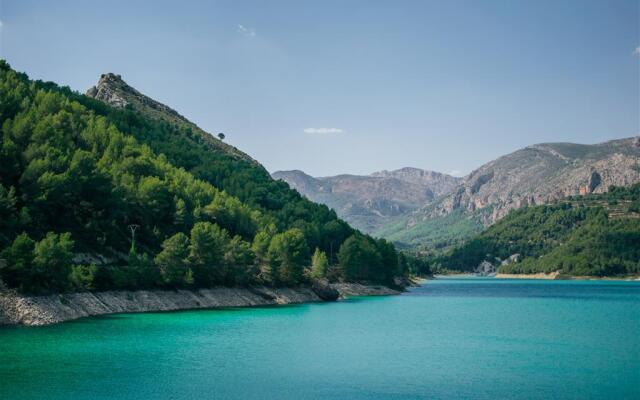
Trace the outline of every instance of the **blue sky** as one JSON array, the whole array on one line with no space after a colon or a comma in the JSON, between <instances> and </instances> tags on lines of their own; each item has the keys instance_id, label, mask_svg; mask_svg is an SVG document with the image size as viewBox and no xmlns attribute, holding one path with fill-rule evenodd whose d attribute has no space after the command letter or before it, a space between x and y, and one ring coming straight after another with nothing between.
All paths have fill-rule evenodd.
<instances>
[{"instance_id":1,"label":"blue sky","mask_svg":"<svg viewBox=\"0 0 640 400\"><path fill-rule=\"evenodd\" d=\"M55 81L82 92L95 83L102 72L116 72L140 91L171 106L210 132L226 132L227 140L263 163L269 170L300 169L317 176L345 173L363 173L409 166L464 174L492 159L529 144L553 141L592 143L639 134L640 125L640 1L543 1L240 1L52 1L0 0L0 57L33 78Z\"/></svg>"}]
</instances>

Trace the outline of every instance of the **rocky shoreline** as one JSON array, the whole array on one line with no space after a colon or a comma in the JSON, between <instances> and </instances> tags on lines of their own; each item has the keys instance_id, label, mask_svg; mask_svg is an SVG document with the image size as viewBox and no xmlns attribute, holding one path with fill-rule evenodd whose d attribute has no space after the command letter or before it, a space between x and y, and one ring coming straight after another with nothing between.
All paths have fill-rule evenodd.
<instances>
[{"instance_id":1,"label":"rocky shoreline","mask_svg":"<svg viewBox=\"0 0 640 400\"><path fill-rule=\"evenodd\" d=\"M499 273L495 275L495 278L502 279L529 279L550 280L554 280L561 279L559 272L552 272L550 273L546 273L524 274L511 274Z\"/></svg>"},{"instance_id":2,"label":"rocky shoreline","mask_svg":"<svg viewBox=\"0 0 640 400\"><path fill-rule=\"evenodd\" d=\"M551 280L593 280L616 281L640 281L640 276L606 276L602 277L596 276L579 276L563 275L558 272L553 272L551 273L521 274L503 274L499 273L495 275L495 278L504 279L528 279Z\"/></svg>"},{"instance_id":3,"label":"rocky shoreline","mask_svg":"<svg viewBox=\"0 0 640 400\"><path fill-rule=\"evenodd\" d=\"M260 287L238 288L227 288L223 287L208 289L167 291L163 290L116 291L71 293L41 296L25 296L12 291L0 292L0 325L19 325L36 326L47 325L92 316L120 313L152 312L233 307L244 307L278 305L328 301L351 296L394 295L401 292L382 286L369 286L356 283L338 283L321 287L277 288Z\"/></svg>"}]
</instances>

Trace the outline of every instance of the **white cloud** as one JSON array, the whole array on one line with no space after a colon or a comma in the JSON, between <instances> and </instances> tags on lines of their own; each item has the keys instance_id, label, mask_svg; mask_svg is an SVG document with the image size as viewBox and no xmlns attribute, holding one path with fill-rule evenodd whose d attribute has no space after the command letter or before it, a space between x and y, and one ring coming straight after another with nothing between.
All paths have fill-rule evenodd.
<instances>
[{"instance_id":1,"label":"white cloud","mask_svg":"<svg viewBox=\"0 0 640 400\"><path fill-rule=\"evenodd\" d=\"M255 29L247 27L241 24L238 24L237 27L237 32L247 37L255 37L256 35Z\"/></svg>"},{"instance_id":2,"label":"white cloud","mask_svg":"<svg viewBox=\"0 0 640 400\"><path fill-rule=\"evenodd\" d=\"M633 52L634 55L639 55L640 57L640 46L638 47L636 47Z\"/></svg>"},{"instance_id":3,"label":"white cloud","mask_svg":"<svg viewBox=\"0 0 640 400\"><path fill-rule=\"evenodd\" d=\"M0 21L0 28L2 28L3 24L1 20Z\"/></svg>"},{"instance_id":4,"label":"white cloud","mask_svg":"<svg viewBox=\"0 0 640 400\"><path fill-rule=\"evenodd\" d=\"M306 128L305 127L304 132L310 134L337 134L342 133L345 131L343 129L337 128Z\"/></svg>"},{"instance_id":5,"label":"white cloud","mask_svg":"<svg viewBox=\"0 0 640 400\"><path fill-rule=\"evenodd\" d=\"M449 173L449 175L456 177L460 177L464 176L464 173L462 171L453 169Z\"/></svg>"}]
</instances>

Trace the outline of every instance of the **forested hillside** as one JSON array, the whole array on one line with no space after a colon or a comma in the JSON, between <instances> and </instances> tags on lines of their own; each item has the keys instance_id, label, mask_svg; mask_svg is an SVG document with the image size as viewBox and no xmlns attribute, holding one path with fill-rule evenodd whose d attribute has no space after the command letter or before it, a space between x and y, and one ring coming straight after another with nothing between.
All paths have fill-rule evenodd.
<instances>
[{"instance_id":1,"label":"forested hillside","mask_svg":"<svg viewBox=\"0 0 640 400\"><path fill-rule=\"evenodd\" d=\"M0 62L0 120L2 131L0 160L0 278L9 286L33 292L92 289L170 287L195 287L260 283L276 285L296 285L306 280L311 273L311 253L323 254L328 268L314 268L335 279L360 280L388 283L399 270L395 248L383 240L375 240L354 230L327 208L304 199L284 183L272 180L265 169L249 158L230 151L227 146L218 146L191 125L129 106L117 108L51 83L29 80L26 75L13 71L5 61ZM136 228L133 242L131 228Z\"/></svg>"},{"instance_id":2,"label":"forested hillside","mask_svg":"<svg viewBox=\"0 0 640 400\"><path fill-rule=\"evenodd\" d=\"M607 193L570 197L550 205L529 207L512 211L503 219L474 238L433 260L433 264L440 268L453 270L472 271L483 261L499 265L499 272L522 274L559 271L563 274L576 276L585 275L603 276L640 274L640 183L629 187L611 187Z\"/></svg>"}]
</instances>

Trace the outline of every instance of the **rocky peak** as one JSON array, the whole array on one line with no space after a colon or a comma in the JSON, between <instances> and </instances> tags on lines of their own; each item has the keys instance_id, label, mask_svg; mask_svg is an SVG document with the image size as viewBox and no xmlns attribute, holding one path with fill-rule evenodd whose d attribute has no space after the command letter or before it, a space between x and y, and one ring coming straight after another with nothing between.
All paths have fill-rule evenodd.
<instances>
[{"instance_id":1,"label":"rocky peak","mask_svg":"<svg viewBox=\"0 0 640 400\"><path fill-rule=\"evenodd\" d=\"M165 117L194 126L195 125L177 112L171 108L143 94L125 82L120 74L108 73L102 74L97 84L89 89L85 94L115 107L123 108L129 105L140 111L148 110L154 115L161 117Z\"/></svg>"},{"instance_id":2,"label":"rocky peak","mask_svg":"<svg viewBox=\"0 0 640 400\"><path fill-rule=\"evenodd\" d=\"M86 94L91 97L95 98L115 107L122 108L129 104L125 97L123 92L134 92L139 95L141 95L122 80L121 76L111 73L105 73L107 74L102 74L96 86L91 87Z\"/></svg>"}]
</instances>

